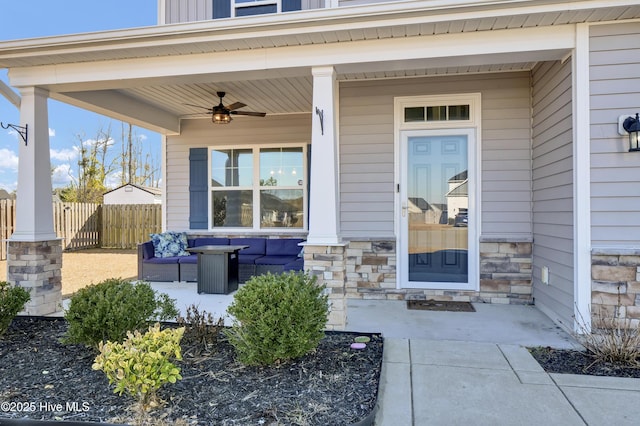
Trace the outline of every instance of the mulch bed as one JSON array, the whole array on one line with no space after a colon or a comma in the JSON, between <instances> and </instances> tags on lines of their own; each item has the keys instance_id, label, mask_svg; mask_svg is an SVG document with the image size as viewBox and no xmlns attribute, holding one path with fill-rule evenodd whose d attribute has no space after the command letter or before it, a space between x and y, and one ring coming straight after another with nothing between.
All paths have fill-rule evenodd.
<instances>
[{"instance_id":1,"label":"mulch bed","mask_svg":"<svg viewBox=\"0 0 640 426\"><path fill-rule=\"evenodd\" d=\"M575 374L602 376L619 377L640 378L640 368L627 366L608 362L602 362L598 361L592 356L585 352L576 350L563 350L546 347L536 347L532 348L528 348L530 353L543 368L547 372L552 373Z\"/></svg>"},{"instance_id":2,"label":"mulch bed","mask_svg":"<svg viewBox=\"0 0 640 426\"><path fill-rule=\"evenodd\" d=\"M295 361L272 367L247 367L236 361L233 348L222 338L210 354L190 356L191 348L183 348L184 360L180 363L183 379L174 384L165 385L158 394L166 404L152 413L154 418L163 420L166 424L271 425L348 425L364 420L373 412L376 402L382 360L383 340L378 334L370 335L371 340L363 351L349 348L357 333L328 332L315 352ZM124 423L132 421L132 397L115 395L104 373L90 369L96 353L84 346L60 343L68 326L63 319L17 317L0 342L0 425L3 418L28 418L33 419Z\"/></svg>"}]
</instances>

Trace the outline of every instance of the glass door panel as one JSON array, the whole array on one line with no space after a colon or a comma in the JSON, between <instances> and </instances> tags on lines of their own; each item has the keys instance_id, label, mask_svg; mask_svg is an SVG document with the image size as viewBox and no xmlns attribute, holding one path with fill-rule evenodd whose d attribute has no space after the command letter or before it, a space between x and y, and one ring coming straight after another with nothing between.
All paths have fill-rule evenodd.
<instances>
[{"instance_id":1,"label":"glass door panel","mask_svg":"<svg viewBox=\"0 0 640 426\"><path fill-rule=\"evenodd\" d=\"M410 287L464 289L469 287L469 199L469 160L469 133L461 131L439 134L435 131L408 132L403 136L402 162L403 168L401 188L402 229L401 246L403 286Z\"/></svg>"}]
</instances>

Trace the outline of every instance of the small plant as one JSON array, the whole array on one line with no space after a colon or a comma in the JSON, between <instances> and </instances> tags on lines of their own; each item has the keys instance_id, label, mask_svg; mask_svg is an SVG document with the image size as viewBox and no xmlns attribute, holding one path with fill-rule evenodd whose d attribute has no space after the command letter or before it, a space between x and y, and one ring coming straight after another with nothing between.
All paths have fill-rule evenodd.
<instances>
[{"instance_id":1,"label":"small plant","mask_svg":"<svg viewBox=\"0 0 640 426\"><path fill-rule=\"evenodd\" d=\"M137 399L139 411L144 412L159 405L157 394L158 389L166 383L174 383L182 378L180 374L180 368L172 363L173 359L182 360L180 342L184 332L184 328L170 329L161 330L158 322L143 335L138 331L127 333L127 337L123 343L114 342L100 343L99 348L100 354L96 357L92 369L104 371L111 385L115 383L114 393L121 395L125 392Z\"/></svg>"},{"instance_id":2,"label":"small plant","mask_svg":"<svg viewBox=\"0 0 640 426\"><path fill-rule=\"evenodd\" d=\"M30 299L30 295L28 291L20 287L12 286L7 282L0 282L0 337L6 332L13 319L24 307L24 306Z\"/></svg>"},{"instance_id":3,"label":"small plant","mask_svg":"<svg viewBox=\"0 0 640 426\"><path fill-rule=\"evenodd\" d=\"M206 351L209 347L217 344L219 334L224 326L224 318L221 317L216 321L211 313L204 311L200 312L197 306L192 304L187 309L185 318L181 316L177 318L178 324L185 328L183 342L188 346L193 347L196 355Z\"/></svg>"},{"instance_id":4,"label":"small plant","mask_svg":"<svg viewBox=\"0 0 640 426\"><path fill-rule=\"evenodd\" d=\"M236 318L233 326L226 334L236 351L241 362L250 365L268 365L302 356L316 348L324 335L323 330L327 322L328 306L327 296L323 294L324 286L316 285L316 278L302 273L289 272L278 275L269 274L253 277L236 294L228 312Z\"/></svg>"},{"instance_id":5,"label":"small plant","mask_svg":"<svg viewBox=\"0 0 640 426\"><path fill-rule=\"evenodd\" d=\"M148 283L139 283L135 284L119 278L112 278L97 284L86 287L78 291L72 298L65 317L69 324L66 341L70 343L79 343L96 347L102 341L122 341L126 336L128 331L143 330L152 322L173 319L178 315L174 300L170 299L166 294L157 294Z\"/></svg>"},{"instance_id":6,"label":"small plant","mask_svg":"<svg viewBox=\"0 0 640 426\"><path fill-rule=\"evenodd\" d=\"M640 367L640 326L636 324L629 318L620 318L620 313L622 306L620 299L620 292L618 289L618 304L613 308L613 312L609 312L601 306L592 316L591 328L588 327L583 317L579 314L577 323L580 332L577 337L588 353L594 357L594 363L599 361L619 364L632 367Z\"/></svg>"}]
</instances>

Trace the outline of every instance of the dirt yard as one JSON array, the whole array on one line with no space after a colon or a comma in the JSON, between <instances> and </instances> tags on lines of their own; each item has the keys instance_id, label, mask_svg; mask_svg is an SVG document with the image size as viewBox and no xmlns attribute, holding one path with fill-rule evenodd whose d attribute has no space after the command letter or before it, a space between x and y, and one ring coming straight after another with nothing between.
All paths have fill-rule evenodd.
<instances>
[{"instance_id":1,"label":"dirt yard","mask_svg":"<svg viewBox=\"0 0 640 426\"><path fill-rule=\"evenodd\" d=\"M90 249L63 253L62 278L62 296L70 295L79 289L93 283L97 283L108 278L135 278L137 274L137 256L135 250L97 249ZM7 261L0 261L0 281L5 281L7 272Z\"/></svg>"}]
</instances>

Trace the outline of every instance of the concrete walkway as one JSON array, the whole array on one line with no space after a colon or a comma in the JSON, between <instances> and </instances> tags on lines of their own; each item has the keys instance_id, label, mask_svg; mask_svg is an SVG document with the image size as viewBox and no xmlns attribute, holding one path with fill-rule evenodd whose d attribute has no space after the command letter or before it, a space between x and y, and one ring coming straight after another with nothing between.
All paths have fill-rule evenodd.
<instances>
[{"instance_id":1,"label":"concrete walkway","mask_svg":"<svg viewBox=\"0 0 640 426\"><path fill-rule=\"evenodd\" d=\"M347 330L381 332L385 338L384 360L378 399L378 409L375 424L383 426L424 425L640 425L640 379L627 379L546 373L523 346L538 345L558 347L578 347L577 343L533 306L475 305L477 313L407 311L405 302L349 300Z\"/></svg>"}]
</instances>

